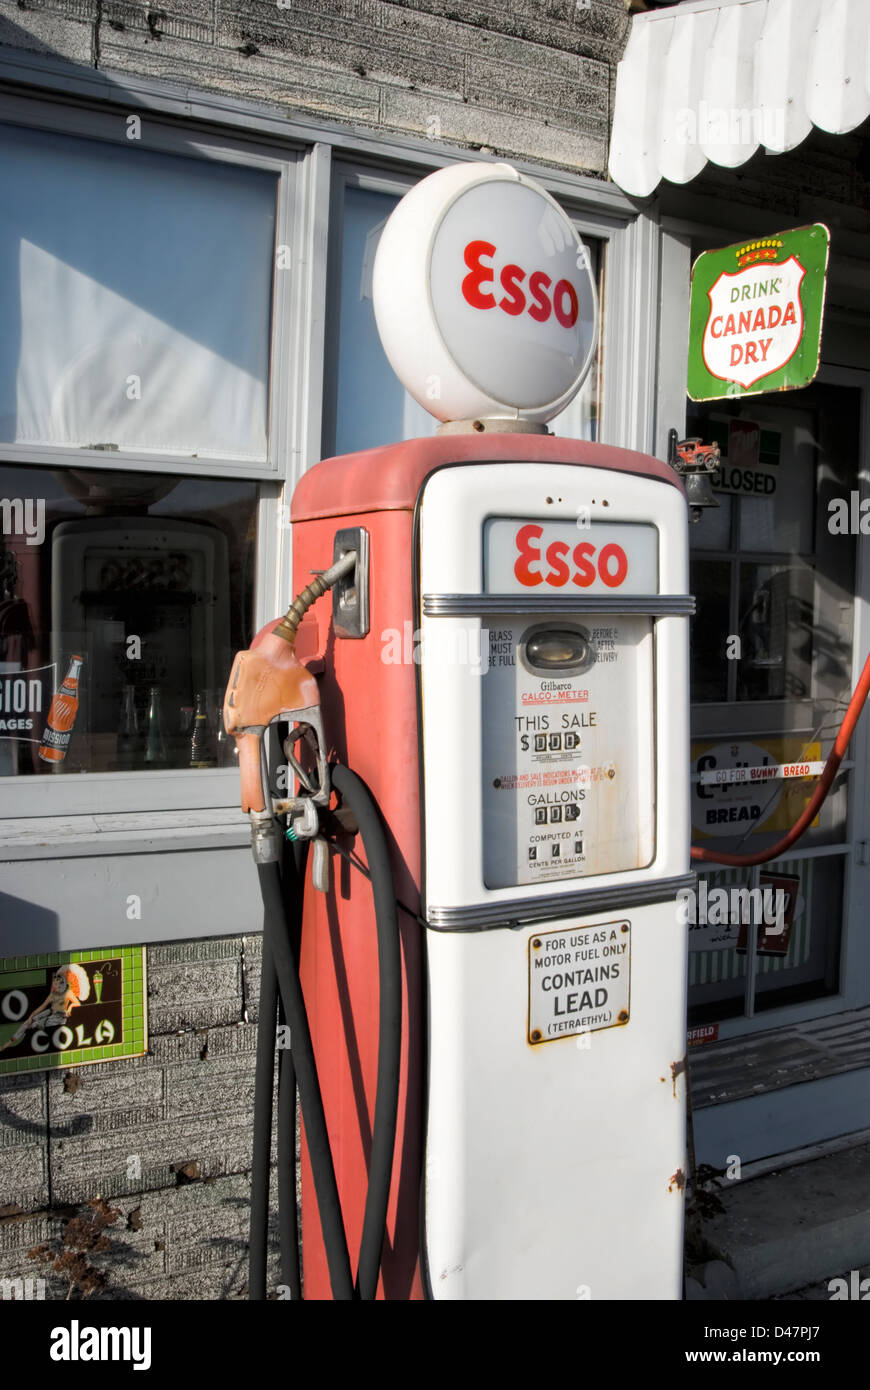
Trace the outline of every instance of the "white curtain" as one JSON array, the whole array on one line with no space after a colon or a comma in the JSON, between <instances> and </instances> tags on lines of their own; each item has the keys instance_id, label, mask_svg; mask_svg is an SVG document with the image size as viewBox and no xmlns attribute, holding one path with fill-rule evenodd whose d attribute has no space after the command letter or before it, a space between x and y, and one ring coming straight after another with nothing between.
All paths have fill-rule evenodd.
<instances>
[{"instance_id":1,"label":"white curtain","mask_svg":"<svg viewBox=\"0 0 870 1390\"><path fill-rule=\"evenodd\" d=\"M275 180L272 176L217 162L151 154L120 138L118 146L0 126L0 298L4 328L0 344L0 436L7 442L82 446L110 444L125 449L258 461L266 458L271 291L274 253Z\"/></svg>"}]
</instances>

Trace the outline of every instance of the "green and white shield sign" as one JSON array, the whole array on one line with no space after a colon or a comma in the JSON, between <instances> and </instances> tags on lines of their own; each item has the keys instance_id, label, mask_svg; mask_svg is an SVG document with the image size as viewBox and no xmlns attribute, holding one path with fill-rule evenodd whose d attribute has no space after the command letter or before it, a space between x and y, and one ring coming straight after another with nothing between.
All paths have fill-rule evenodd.
<instances>
[{"instance_id":1,"label":"green and white shield sign","mask_svg":"<svg viewBox=\"0 0 870 1390\"><path fill-rule=\"evenodd\" d=\"M691 282L688 393L692 400L701 401L805 387L818 371L829 242L828 229L821 223L703 253L694 264Z\"/></svg>"}]
</instances>

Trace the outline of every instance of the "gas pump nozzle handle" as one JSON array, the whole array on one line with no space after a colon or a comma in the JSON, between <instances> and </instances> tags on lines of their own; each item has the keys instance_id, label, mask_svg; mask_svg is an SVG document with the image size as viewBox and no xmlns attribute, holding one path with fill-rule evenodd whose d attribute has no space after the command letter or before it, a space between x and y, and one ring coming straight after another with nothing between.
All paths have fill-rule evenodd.
<instances>
[{"instance_id":1,"label":"gas pump nozzle handle","mask_svg":"<svg viewBox=\"0 0 870 1390\"><path fill-rule=\"evenodd\" d=\"M266 728L278 719L293 720L295 715L319 709L319 693L316 680L301 662L289 642L274 634L274 621L256 635L250 649L236 653L224 700L223 713L226 731L237 739L241 780L241 802L243 812L266 810L268 790L265 781L261 747Z\"/></svg>"}]
</instances>

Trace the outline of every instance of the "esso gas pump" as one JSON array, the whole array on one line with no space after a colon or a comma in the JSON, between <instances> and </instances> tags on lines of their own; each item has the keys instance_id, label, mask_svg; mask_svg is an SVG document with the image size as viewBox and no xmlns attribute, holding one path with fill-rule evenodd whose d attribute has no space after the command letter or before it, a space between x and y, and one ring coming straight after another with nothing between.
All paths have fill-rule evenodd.
<instances>
[{"instance_id":1,"label":"esso gas pump","mask_svg":"<svg viewBox=\"0 0 870 1390\"><path fill-rule=\"evenodd\" d=\"M689 865L687 505L678 475L662 461L636 452L550 436L545 426L575 395L592 360L597 312L587 253L569 218L540 186L506 165L461 164L428 176L399 203L383 230L374 270L375 315L387 356L406 389L443 422L438 435L320 462L301 479L292 501L295 606L236 661L225 704L227 727L238 736L269 922L263 958L278 985L264 997L260 1127L267 1174L273 1032L287 1021L292 1052L282 1060L279 1130L290 1136L278 1165L293 1166L291 1106L298 1081L302 1108L302 1243L305 1298L470 1299L680 1299L685 1128L685 922L677 898L695 882ZM280 734L295 786L279 785L265 750L271 729ZM262 1175L253 1200L252 1245L263 1256L266 1203ZM282 1274L298 1297L295 1256L282 1247ZM295 1183L278 1174L292 1208L281 1228L295 1223ZM285 827L296 851L280 862ZM254 1296L265 1296L262 1271L253 1280Z\"/></svg>"}]
</instances>

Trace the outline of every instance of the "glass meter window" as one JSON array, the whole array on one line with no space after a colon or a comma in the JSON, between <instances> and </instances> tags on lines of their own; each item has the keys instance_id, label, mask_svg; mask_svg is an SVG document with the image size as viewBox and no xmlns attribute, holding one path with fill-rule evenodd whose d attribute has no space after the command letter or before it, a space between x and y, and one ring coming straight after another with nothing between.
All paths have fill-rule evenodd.
<instances>
[{"instance_id":1,"label":"glass meter window","mask_svg":"<svg viewBox=\"0 0 870 1390\"><path fill-rule=\"evenodd\" d=\"M496 888L612 873L645 867L654 857L653 634L650 618L584 614L582 623L567 617L533 623L508 614L490 619L489 640L490 660L482 690L484 875L487 887Z\"/></svg>"}]
</instances>

